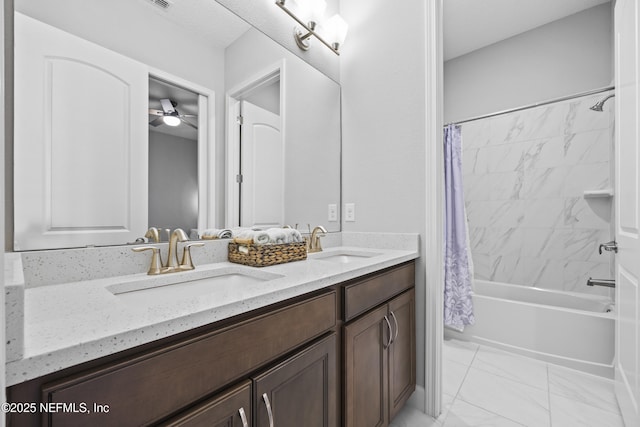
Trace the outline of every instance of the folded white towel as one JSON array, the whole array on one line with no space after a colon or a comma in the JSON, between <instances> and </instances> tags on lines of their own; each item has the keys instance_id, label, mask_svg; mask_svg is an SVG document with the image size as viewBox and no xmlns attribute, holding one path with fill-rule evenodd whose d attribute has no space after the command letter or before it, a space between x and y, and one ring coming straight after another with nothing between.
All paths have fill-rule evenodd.
<instances>
[{"instance_id":1,"label":"folded white towel","mask_svg":"<svg viewBox=\"0 0 640 427\"><path fill-rule=\"evenodd\" d=\"M282 244L287 243L286 241L286 237L285 230L281 228L271 228L267 230L266 231L266 232L269 238L269 243L274 244Z\"/></svg>"},{"instance_id":2,"label":"folded white towel","mask_svg":"<svg viewBox=\"0 0 640 427\"><path fill-rule=\"evenodd\" d=\"M288 228L283 229L283 230L285 234L285 242L288 243L293 243L300 242L302 241L302 237L301 233L297 230L289 228Z\"/></svg>"},{"instance_id":3,"label":"folded white towel","mask_svg":"<svg viewBox=\"0 0 640 427\"><path fill-rule=\"evenodd\" d=\"M271 241L270 237L268 233L264 231L254 231L253 240L255 244L262 245L271 243Z\"/></svg>"},{"instance_id":4,"label":"folded white towel","mask_svg":"<svg viewBox=\"0 0 640 427\"><path fill-rule=\"evenodd\" d=\"M245 229L239 230L237 229L233 231L233 237L240 239L245 239L247 240L252 239L255 244L260 245L269 244L270 240L269 235L264 231L258 231L250 229Z\"/></svg>"},{"instance_id":5,"label":"folded white towel","mask_svg":"<svg viewBox=\"0 0 640 427\"><path fill-rule=\"evenodd\" d=\"M200 236L204 239L219 238L221 239L226 238L231 238L232 236L232 231L229 229L217 229L213 228L209 229L204 229Z\"/></svg>"},{"instance_id":6,"label":"folded white towel","mask_svg":"<svg viewBox=\"0 0 640 427\"><path fill-rule=\"evenodd\" d=\"M256 230L248 228L236 228L229 230L232 237L242 239L253 239L254 244L260 245L273 244L280 244L302 242L303 240L301 233L297 230L289 228L271 228L264 231Z\"/></svg>"}]
</instances>

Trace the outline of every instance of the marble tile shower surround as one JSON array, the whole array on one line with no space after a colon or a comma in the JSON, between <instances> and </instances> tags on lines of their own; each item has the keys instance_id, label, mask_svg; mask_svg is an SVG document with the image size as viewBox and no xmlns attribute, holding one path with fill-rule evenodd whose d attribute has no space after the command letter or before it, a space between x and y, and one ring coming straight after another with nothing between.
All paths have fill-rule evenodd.
<instances>
[{"instance_id":1,"label":"marble tile shower surround","mask_svg":"<svg viewBox=\"0 0 640 427\"><path fill-rule=\"evenodd\" d=\"M609 93L586 96L462 124L465 203L468 217L475 276L480 279L562 290L609 295L609 289L585 287L587 277L611 278L611 254L598 255L598 244L612 239L612 198L583 198L583 191L612 188L614 102L608 101L603 112L594 112L588 108Z\"/></svg>"}]
</instances>

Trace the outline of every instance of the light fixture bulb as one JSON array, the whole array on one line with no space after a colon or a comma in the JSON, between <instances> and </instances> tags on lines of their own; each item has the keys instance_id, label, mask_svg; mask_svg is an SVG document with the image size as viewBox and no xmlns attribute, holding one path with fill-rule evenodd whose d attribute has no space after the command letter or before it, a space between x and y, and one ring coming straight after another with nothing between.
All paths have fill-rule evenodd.
<instances>
[{"instance_id":1,"label":"light fixture bulb","mask_svg":"<svg viewBox=\"0 0 640 427\"><path fill-rule=\"evenodd\" d=\"M339 46L343 44L348 30L348 25L340 15L336 14L330 18L323 24L324 32L328 41L334 45Z\"/></svg>"},{"instance_id":2,"label":"light fixture bulb","mask_svg":"<svg viewBox=\"0 0 640 427\"><path fill-rule=\"evenodd\" d=\"M175 116L164 116L163 119L164 123L169 126L178 126L181 122L180 118Z\"/></svg>"},{"instance_id":3,"label":"light fixture bulb","mask_svg":"<svg viewBox=\"0 0 640 427\"><path fill-rule=\"evenodd\" d=\"M327 6L326 0L296 0L298 7L298 16L302 21L307 23L310 22L318 23L322 20L325 10Z\"/></svg>"}]
</instances>

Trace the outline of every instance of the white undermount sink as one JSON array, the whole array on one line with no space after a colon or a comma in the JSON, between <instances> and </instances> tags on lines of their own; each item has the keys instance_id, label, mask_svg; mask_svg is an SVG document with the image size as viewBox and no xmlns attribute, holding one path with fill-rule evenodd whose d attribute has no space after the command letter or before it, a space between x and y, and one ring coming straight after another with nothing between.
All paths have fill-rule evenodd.
<instances>
[{"instance_id":1,"label":"white undermount sink","mask_svg":"<svg viewBox=\"0 0 640 427\"><path fill-rule=\"evenodd\" d=\"M359 261L380 255L380 253L376 252L363 251L349 250L336 250L332 251L322 252L310 255L310 258L313 259L338 263L350 263L355 261Z\"/></svg>"},{"instance_id":2,"label":"white undermount sink","mask_svg":"<svg viewBox=\"0 0 640 427\"><path fill-rule=\"evenodd\" d=\"M107 289L122 302L135 305L145 305L169 302L188 299L210 295L214 295L218 302L222 303L226 300L231 300L242 298L253 285L283 277L282 275L261 271L256 271L240 267L230 267L222 269L173 273L155 276L147 276L137 279L108 286Z\"/></svg>"}]
</instances>

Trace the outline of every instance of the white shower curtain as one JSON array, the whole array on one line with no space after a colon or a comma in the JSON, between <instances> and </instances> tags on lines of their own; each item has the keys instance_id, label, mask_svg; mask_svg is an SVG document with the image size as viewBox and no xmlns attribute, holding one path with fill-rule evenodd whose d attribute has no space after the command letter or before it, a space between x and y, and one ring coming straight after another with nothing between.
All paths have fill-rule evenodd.
<instances>
[{"instance_id":1,"label":"white shower curtain","mask_svg":"<svg viewBox=\"0 0 640 427\"><path fill-rule=\"evenodd\" d=\"M462 147L461 128L457 125L447 125L444 130L445 210L444 232L445 242L445 251L444 316L444 324L458 330L462 330L464 326L474 324L472 293L472 274L463 194L462 171Z\"/></svg>"}]
</instances>

